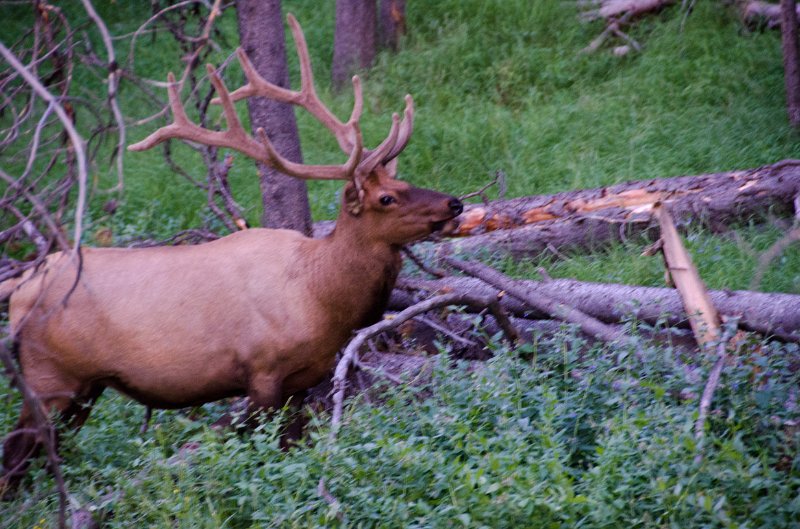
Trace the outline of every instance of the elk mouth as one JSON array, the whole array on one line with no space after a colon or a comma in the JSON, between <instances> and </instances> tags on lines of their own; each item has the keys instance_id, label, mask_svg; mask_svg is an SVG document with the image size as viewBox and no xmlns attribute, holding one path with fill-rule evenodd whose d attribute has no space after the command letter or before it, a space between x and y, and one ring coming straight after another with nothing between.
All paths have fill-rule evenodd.
<instances>
[{"instance_id":1,"label":"elk mouth","mask_svg":"<svg viewBox=\"0 0 800 529\"><path fill-rule=\"evenodd\" d=\"M445 232L443 234L451 233L458 226L458 222L457 222L454 217L443 219L443 220L431 222L431 233Z\"/></svg>"}]
</instances>

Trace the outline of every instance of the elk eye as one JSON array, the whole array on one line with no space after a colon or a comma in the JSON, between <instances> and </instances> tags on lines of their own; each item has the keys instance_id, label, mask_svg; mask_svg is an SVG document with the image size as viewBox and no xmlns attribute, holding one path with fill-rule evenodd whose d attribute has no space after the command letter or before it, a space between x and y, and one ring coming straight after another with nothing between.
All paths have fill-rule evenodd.
<instances>
[{"instance_id":1,"label":"elk eye","mask_svg":"<svg viewBox=\"0 0 800 529\"><path fill-rule=\"evenodd\" d=\"M386 206L396 202L396 200L393 196L389 195L384 195L380 197L379 201L381 205Z\"/></svg>"}]
</instances>

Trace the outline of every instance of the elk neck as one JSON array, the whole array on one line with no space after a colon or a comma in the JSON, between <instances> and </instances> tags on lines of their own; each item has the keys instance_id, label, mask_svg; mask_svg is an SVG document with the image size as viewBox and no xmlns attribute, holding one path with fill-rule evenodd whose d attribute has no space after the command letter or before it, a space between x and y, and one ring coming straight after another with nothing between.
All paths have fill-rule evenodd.
<instances>
[{"instance_id":1,"label":"elk neck","mask_svg":"<svg viewBox=\"0 0 800 529\"><path fill-rule=\"evenodd\" d=\"M310 260L312 283L312 291L318 293L320 303L326 305L332 313L340 315L342 325L352 324L352 328L359 328L380 321L401 267L400 247L375 239L371 235L367 219L353 216L343 210L338 217L336 226L332 233L323 239L319 240L315 259ZM343 320L353 320L347 323Z\"/></svg>"}]
</instances>

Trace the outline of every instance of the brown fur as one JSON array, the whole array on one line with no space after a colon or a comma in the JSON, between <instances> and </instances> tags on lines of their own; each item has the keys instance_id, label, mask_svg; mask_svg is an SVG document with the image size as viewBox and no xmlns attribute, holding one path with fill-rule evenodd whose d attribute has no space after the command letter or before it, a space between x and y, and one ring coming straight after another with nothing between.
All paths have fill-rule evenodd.
<instances>
[{"instance_id":1,"label":"brown fur","mask_svg":"<svg viewBox=\"0 0 800 529\"><path fill-rule=\"evenodd\" d=\"M342 209L334 232L326 239L310 239L289 230L249 229L203 245L140 249L84 248L83 267L75 290L76 266L68 254L51 254L41 272L24 277L10 297L11 330L20 347L20 360L25 381L37 393L47 411L56 410L74 428L85 422L92 402L110 386L151 407L182 408L236 395L247 395L256 409L277 408L319 382L333 365L335 354L357 328L379 320L400 268L399 246L428 235L435 224L460 214L460 202L447 195L414 187L390 177L380 165L364 184L363 210L356 216ZM5 442L3 463L8 484L15 484L40 444L34 436L18 432ZM16 430L33 427L30 411L23 407ZM385 206L379 202L382 195L392 195L397 202Z\"/></svg>"}]
</instances>

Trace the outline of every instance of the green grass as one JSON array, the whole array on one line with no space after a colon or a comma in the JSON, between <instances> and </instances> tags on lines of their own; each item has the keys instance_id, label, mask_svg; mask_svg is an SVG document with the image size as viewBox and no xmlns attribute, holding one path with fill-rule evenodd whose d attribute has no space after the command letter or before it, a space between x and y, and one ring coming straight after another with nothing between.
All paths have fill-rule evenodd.
<instances>
[{"instance_id":1,"label":"green grass","mask_svg":"<svg viewBox=\"0 0 800 529\"><path fill-rule=\"evenodd\" d=\"M650 243L638 237L623 243L615 243L593 252L577 251L560 252L556 255L549 251L536 260L515 261L508 259L499 260L500 267L507 273L520 278L537 278L539 268L544 268L551 277L652 286L665 286L664 265L662 255L650 256L641 255L643 250ZM746 225L723 235L713 234L702 228L691 229L684 239L687 248L697 265L699 272L707 287L713 289L748 290L759 266L758 259L784 232L777 227L767 223ZM759 289L800 294L800 252L791 247L765 266L763 279Z\"/></svg>"},{"instance_id":2,"label":"green grass","mask_svg":"<svg viewBox=\"0 0 800 529\"><path fill-rule=\"evenodd\" d=\"M600 24L579 24L574 9L559 1L511 2L446 1L424 6L409 5L408 34L397 54L380 53L373 69L363 73L366 104L363 126L369 146L378 143L388 128L390 112L402 110L402 95L412 92L417 106L414 137L401 158L401 176L415 183L460 195L483 185L497 169L507 174L508 197L606 185L621 181L748 168L798 156L798 136L789 128L785 113L779 34L743 31L734 10L700 2L680 32L681 11L675 7L638 23L630 33L644 45L644 52L617 59L605 49L589 56L579 52L601 29ZM113 220L99 210L106 197L95 194L87 243L93 230L110 225L121 244L133 236L167 237L177 230L210 222L204 194L170 171L157 151L126 154L126 195ZM286 1L283 9L294 12L305 28L320 94L341 117L348 114L353 98L349 90L334 96L328 86L333 37L333 2ZM618 263L635 261L640 247L630 245L584 258L579 254L566 268L585 279L639 282L635 267L618 268ZM170 35L159 35L153 45L145 35L136 50L136 72L145 77L164 80L167 71L181 69ZM311 163L335 163L343 159L329 133L301 110L298 115L305 159ZM248 160L238 159L231 176L236 198L245 207L250 224L257 224L261 208L254 168ZM129 32L141 18L140 7L133 2L100 5L113 33ZM310 198L315 219L333 218L338 208L337 183L310 183ZM133 118L147 117L156 108L133 87L122 85L124 111ZM230 10L218 22L227 48L213 54L212 62L221 63L237 42L234 11ZM199 178L204 170L197 155L183 146L175 146L176 158ZM794 281L769 278L761 285L764 290L798 291ZM102 161L96 167L100 181L112 183L112 168ZM714 268L719 256L697 256L701 268ZM130 142L143 137L151 128L129 129ZM97 80L85 78L81 86L86 90L103 88ZM290 49L291 77L298 83L296 58ZM710 245L731 246L726 239L708 235ZM238 67L232 66L229 84L236 83ZM797 276L800 269L790 266L784 275ZM712 284L733 289L742 282ZM120 47L121 61L127 58L127 46Z\"/></svg>"}]
</instances>

